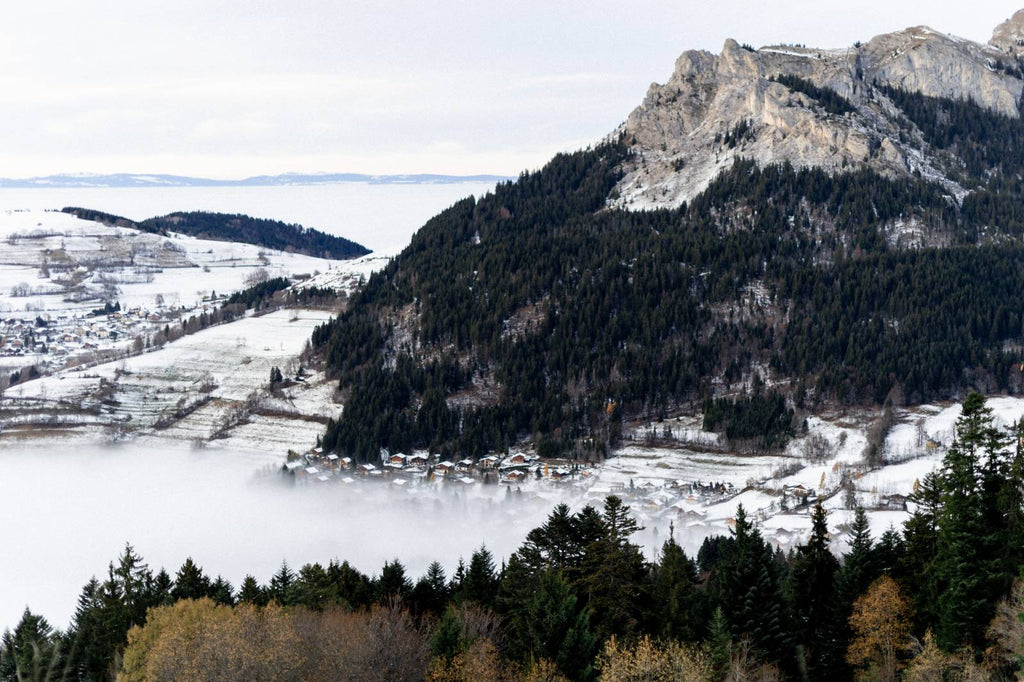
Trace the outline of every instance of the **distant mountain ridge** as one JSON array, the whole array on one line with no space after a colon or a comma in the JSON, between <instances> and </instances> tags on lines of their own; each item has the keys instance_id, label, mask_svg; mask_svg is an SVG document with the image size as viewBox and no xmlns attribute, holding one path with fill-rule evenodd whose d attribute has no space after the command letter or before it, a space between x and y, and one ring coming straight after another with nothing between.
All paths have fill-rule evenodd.
<instances>
[{"instance_id":1,"label":"distant mountain ridge","mask_svg":"<svg viewBox=\"0 0 1024 682\"><path fill-rule=\"evenodd\" d=\"M346 183L393 184L424 184L495 183L511 179L507 176L482 174L461 176L436 174L387 174L381 175L350 173L292 173L254 176L242 179L226 180L165 174L119 173L115 174L62 174L25 178L0 178L0 188L80 188L203 187L247 187L332 184Z\"/></svg>"}]
</instances>

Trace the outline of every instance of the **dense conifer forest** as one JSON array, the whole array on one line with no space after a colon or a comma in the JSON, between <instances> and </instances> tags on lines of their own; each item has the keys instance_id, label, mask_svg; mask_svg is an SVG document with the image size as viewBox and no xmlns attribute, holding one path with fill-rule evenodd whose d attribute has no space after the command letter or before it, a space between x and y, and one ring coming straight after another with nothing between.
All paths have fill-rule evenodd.
<instances>
[{"instance_id":1,"label":"dense conifer forest","mask_svg":"<svg viewBox=\"0 0 1024 682\"><path fill-rule=\"evenodd\" d=\"M0 638L0 680L314 679L443 680L847 680L1004 680L1020 674L1024 645L1024 489L1024 426L999 430L982 396L970 393L955 427L955 436L938 469L915 486L913 513L904 526L873 537L864 511L857 509L848 544L840 550L831 541L828 514L820 504L811 510L812 530L806 542L785 555L766 541L740 505L730 535L706 538L696 556L689 556L671 536L651 562L630 539L639 526L628 507L615 496L573 512L563 503L500 565L484 546L449 573L436 561L417 579L395 558L371 576L338 559L293 569L285 562L265 585L249 575L237 586L207 573L189 557L175 573L151 569L129 545L102 576L84 585L71 625L61 632L30 610Z\"/></svg>"},{"instance_id":2,"label":"dense conifer forest","mask_svg":"<svg viewBox=\"0 0 1024 682\"><path fill-rule=\"evenodd\" d=\"M316 257L340 260L360 257L371 253L368 249L347 239L327 234L318 230L274 220L255 218L246 215L205 212L178 212L141 221L134 221L115 215L91 209L75 207L67 207L61 210L83 219L159 234L174 232L208 240L246 243L282 251L294 252Z\"/></svg>"},{"instance_id":3,"label":"dense conifer forest","mask_svg":"<svg viewBox=\"0 0 1024 682\"><path fill-rule=\"evenodd\" d=\"M314 333L314 345L339 379L347 410L324 434L324 446L361 459L376 457L381 446L397 452L420 447L475 457L528 439L545 453L600 458L617 444L622 419L696 410L721 395L748 396L754 381L772 379L792 401L810 407L823 404L880 405L893 395L908 403L955 398L972 386L991 391L1019 391L1021 317L1018 302L1024 299L1024 223L1019 223L1019 176L1024 167L1024 125L970 104L887 91L906 116L908 134L924 135L941 153L963 161L964 177L977 185L960 206L945 188L918 177L888 179L866 169L839 173L738 160L693 201L675 210L625 211L605 207L629 151L623 140L554 159L543 169L498 186L492 194L459 202L427 223L404 252L371 280L345 313ZM900 230L910 224L921 238L913 243L901 242ZM832 101L823 90L812 96Z\"/></svg>"}]
</instances>

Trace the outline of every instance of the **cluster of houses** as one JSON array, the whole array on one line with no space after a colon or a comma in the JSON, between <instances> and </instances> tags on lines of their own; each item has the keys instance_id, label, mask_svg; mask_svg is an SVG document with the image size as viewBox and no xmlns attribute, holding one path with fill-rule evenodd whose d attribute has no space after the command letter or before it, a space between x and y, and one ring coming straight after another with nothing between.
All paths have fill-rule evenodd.
<instances>
[{"instance_id":1,"label":"cluster of houses","mask_svg":"<svg viewBox=\"0 0 1024 682\"><path fill-rule=\"evenodd\" d=\"M138 307L123 310L64 313L56 315L41 313L35 317L14 317L0 318L0 355L10 357L33 357L33 364L55 369L64 366L68 357L84 352L114 347L140 336L144 337L158 329L189 314L195 314L212 309L214 304L208 303L201 306L183 307L176 304L165 307L161 306L150 309Z\"/></svg>"},{"instance_id":2,"label":"cluster of houses","mask_svg":"<svg viewBox=\"0 0 1024 682\"><path fill-rule=\"evenodd\" d=\"M124 312L118 311L101 315L77 314L41 315L33 319L22 319L16 318L0 319L0 353L6 356L22 356L31 355L52 356L51 365L59 357L73 354L78 351L93 350L112 345L151 329L154 322L166 322L164 316L137 309Z\"/></svg>"},{"instance_id":3,"label":"cluster of houses","mask_svg":"<svg viewBox=\"0 0 1024 682\"><path fill-rule=\"evenodd\" d=\"M424 453L405 454L382 451L379 463L356 464L350 457L339 457L336 453L325 454L318 446L303 454L291 453L282 468L283 473L306 481L352 483L360 478L383 479L400 486L423 482L442 481L462 485L497 483L512 485L519 484L530 478L560 482L593 475L589 467L563 462L541 461L537 455L518 452L502 456L488 455L478 460L466 459L455 461Z\"/></svg>"}]
</instances>

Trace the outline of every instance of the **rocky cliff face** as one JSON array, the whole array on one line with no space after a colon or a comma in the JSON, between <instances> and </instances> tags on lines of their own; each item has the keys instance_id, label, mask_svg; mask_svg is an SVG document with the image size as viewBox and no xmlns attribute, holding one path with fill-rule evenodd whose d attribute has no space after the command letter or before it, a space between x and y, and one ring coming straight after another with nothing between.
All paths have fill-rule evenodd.
<instances>
[{"instance_id":1,"label":"rocky cliff face","mask_svg":"<svg viewBox=\"0 0 1024 682\"><path fill-rule=\"evenodd\" d=\"M678 205L699 193L737 157L752 158L761 165L787 161L798 167L813 166L835 171L866 166L890 177L918 173L944 184L953 196L962 197L966 190L942 175L921 136L906 132L906 121L879 87L888 86L935 97L971 100L999 114L1017 118L1024 84L1019 57L1024 56L1024 10L998 27L987 46L919 26L875 37L866 44L828 50L786 46L768 46L755 50L729 39L718 56L705 51L687 51L677 61L671 78L664 85L652 84L642 104L630 114L623 131L636 154L611 199L614 205L637 209ZM851 105L842 112L823 106L822 102L778 81L793 76L842 96Z\"/></svg>"}]
</instances>

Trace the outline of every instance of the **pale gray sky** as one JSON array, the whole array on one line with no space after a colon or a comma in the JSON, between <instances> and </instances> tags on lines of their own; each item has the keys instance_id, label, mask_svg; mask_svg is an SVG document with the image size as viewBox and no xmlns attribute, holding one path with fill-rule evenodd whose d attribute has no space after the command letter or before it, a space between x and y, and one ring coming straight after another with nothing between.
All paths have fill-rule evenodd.
<instances>
[{"instance_id":1,"label":"pale gray sky","mask_svg":"<svg viewBox=\"0 0 1024 682\"><path fill-rule=\"evenodd\" d=\"M883 32L921 24L984 42L994 26L1024 5L1024 0L959 2L864 0L856 3L822 0L606 1L341 0L41 0L3 3L0 24L0 177L21 177L62 172L146 172L228 177L296 171L483 173L516 174L523 168L536 168L557 151L579 147L599 139L622 122L653 81L665 82L680 52L699 47L717 52L728 36L758 46L779 41L838 48Z\"/></svg>"}]
</instances>

